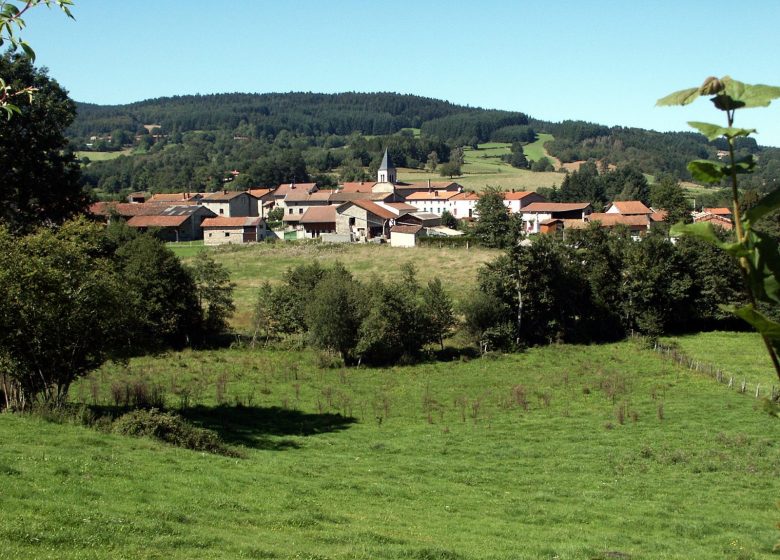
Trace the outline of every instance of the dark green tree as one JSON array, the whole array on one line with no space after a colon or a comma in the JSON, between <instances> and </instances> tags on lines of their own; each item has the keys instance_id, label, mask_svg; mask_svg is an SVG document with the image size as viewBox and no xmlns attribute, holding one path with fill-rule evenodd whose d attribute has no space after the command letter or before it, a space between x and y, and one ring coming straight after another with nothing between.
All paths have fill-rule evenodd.
<instances>
[{"instance_id":1,"label":"dark green tree","mask_svg":"<svg viewBox=\"0 0 780 560\"><path fill-rule=\"evenodd\" d=\"M102 234L102 227L84 222L68 223L61 230L41 229L25 236L15 237L5 228L0 227L0 296L3 302L3 311L0 315L0 392L4 397L4 406L23 409L36 402L58 405L64 402L72 382L100 366L108 359L126 356L130 349L126 329L133 313L125 298L125 287L112 262L105 254L108 247Z\"/></svg>"},{"instance_id":2,"label":"dark green tree","mask_svg":"<svg viewBox=\"0 0 780 560\"><path fill-rule=\"evenodd\" d=\"M692 223L691 208L679 183L676 179L668 175L659 178L659 181L650 187L650 202L654 209L662 210L666 210L667 214L665 221L669 224L675 224L679 222L688 223Z\"/></svg>"},{"instance_id":3,"label":"dark green tree","mask_svg":"<svg viewBox=\"0 0 780 560\"><path fill-rule=\"evenodd\" d=\"M7 84L16 90L35 88L35 94L30 97L22 96L13 100L19 112L0 126L0 223L4 223L14 232L30 231L41 224L60 223L84 209L89 201L79 183L80 171L78 163L73 155L65 150L67 143L64 133L75 117L75 106L66 93L44 70L34 68L28 58L7 53L0 58L0 75Z\"/></svg>"},{"instance_id":4,"label":"dark green tree","mask_svg":"<svg viewBox=\"0 0 780 560\"><path fill-rule=\"evenodd\" d=\"M205 334L218 334L228 329L228 320L235 311L235 305L233 301L233 293L235 285L230 279L230 272L221 264L216 262L206 250L198 253L192 265L189 270L195 285L198 302L203 316Z\"/></svg>"},{"instance_id":5,"label":"dark green tree","mask_svg":"<svg viewBox=\"0 0 780 560\"><path fill-rule=\"evenodd\" d=\"M488 187L482 193L475 207L475 211L479 218L474 229L475 236L487 247L503 248L509 240L507 234L509 230L510 218L503 200L503 193L500 189L493 187Z\"/></svg>"},{"instance_id":6,"label":"dark green tree","mask_svg":"<svg viewBox=\"0 0 780 560\"><path fill-rule=\"evenodd\" d=\"M425 340L439 343L444 351L444 339L451 335L457 322L454 312L452 299L443 288L441 280L437 277L428 282L427 286L421 292L421 313L419 321L423 323L426 333Z\"/></svg>"}]
</instances>

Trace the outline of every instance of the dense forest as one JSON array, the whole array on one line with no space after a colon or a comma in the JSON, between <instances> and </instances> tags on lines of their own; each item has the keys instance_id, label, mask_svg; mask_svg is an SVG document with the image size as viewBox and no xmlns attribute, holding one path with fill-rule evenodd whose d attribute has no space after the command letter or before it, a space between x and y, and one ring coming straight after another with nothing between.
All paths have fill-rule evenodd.
<instances>
[{"instance_id":1,"label":"dense forest","mask_svg":"<svg viewBox=\"0 0 780 560\"><path fill-rule=\"evenodd\" d=\"M95 161L85 168L83 183L108 195L118 195L129 190L170 191L184 189L215 190L234 178L230 171L241 171L231 188L274 185L282 182L315 180L325 185L371 178L386 146L395 162L400 167L421 168L449 161L452 151L490 141L513 143L514 147L531 142L542 132L552 134L554 139L546 144L547 151L562 162L595 161L600 166L628 167L640 173L690 180L687 163L694 159L716 159L722 146L695 132L659 132L627 127L611 127L580 121L547 122L516 112L467 107L425 97L387 93L352 93L330 94L298 93L248 94L228 94L180 96L148 100L121 106L102 106L78 103L78 116L68 129L71 149L102 151L133 147L133 154L108 161ZM744 182L745 187L764 193L773 186L780 171L780 149L760 147L753 139L744 139L738 146L741 155L752 154L757 158L757 171ZM523 152L513 149L514 157Z\"/></svg>"}]
</instances>

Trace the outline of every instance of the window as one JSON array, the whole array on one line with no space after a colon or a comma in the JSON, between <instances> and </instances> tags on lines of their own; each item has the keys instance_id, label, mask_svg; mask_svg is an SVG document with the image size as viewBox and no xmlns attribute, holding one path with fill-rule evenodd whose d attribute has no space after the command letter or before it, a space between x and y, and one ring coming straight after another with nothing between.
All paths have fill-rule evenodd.
<instances>
[{"instance_id":1,"label":"window","mask_svg":"<svg viewBox=\"0 0 780 560\"><path fill-rule=\"evenodd\" d=\"M224 232L225 237L229 237L230 235L230 233L226 231L225 234Z\"/></svg>"},{"instance_id":2,"label":"window","mask_svg":"<svg viewBox=\"0 0 780 560\"><path fill-rule=\"evenodd\" d=\"M293 214L293 208L289 208L288 210L288 214Z\"/></svg>"},{"instance_id":3,"label":"window","mask_svg":"<svg viewBox=\"0 0 780 560\"><path fill-rule=\"evenodd\" d=\"M349 220L349 226L354 226L356 222L355 221L355 217L350 217Z\"/></svg>"},{"instance_id":4,"label":"window","mask_svg":"<svg viewBox=\"0 0 780 560\"><path fill-rule=\"evenodd\" d=\"M222 208L220 208L219 211L220 214L224 214L224 209Z\"/></svg>"},{"instance_id":5,"label":"window","mask_svg":"<svg viewBox=\"0 0 780 560\"><path fill-rule=\"evenodd\" d=\"M299 214L302 214L303 212L303 208L299 208Z\"/></svg>"}]
</instances>

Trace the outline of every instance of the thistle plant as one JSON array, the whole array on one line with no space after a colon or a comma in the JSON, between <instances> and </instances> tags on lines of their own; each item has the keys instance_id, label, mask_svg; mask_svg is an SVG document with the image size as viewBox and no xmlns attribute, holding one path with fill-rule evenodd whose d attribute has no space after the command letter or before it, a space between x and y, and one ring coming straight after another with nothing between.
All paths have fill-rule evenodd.
<instances>
[{"instance_id":1,"label":"thistle plant","mask_svg":"<svg viewBox=\"0 0 780 560\"><path fill-rule=\"evenodd\" d=\"M695 180L711 184L727 181L731 188L733 203L733 220L736 240L723 242L717 236L711 223L677 224L672 230L673 234L693 235L721 248L737 261L743 277L748 303L742 306L726 305L721 306L749 323L762 337L778 378L780 380L780 325L759 310L759 303L780 305L780 253L776 239L753 228L761 218L780 207L780 189L770 192L753 207L743 211L739 203L739 175L753 172L757 161L751 154L738 159L735 155L736 139L756 133L755 129L735 128L734 123L736 110L769 106L772 100L780 97L780 87L744 84L727 76L722 78L708 77L701 86L675 92L657 101L658 106L687 105L702 97L709 97L715 108L725 113L727 126L699 122L687 123L711 140L722 137L727 141L729 156L727 161L695 160L688 164L688 169Z\"/></svg>"}]
</instances>

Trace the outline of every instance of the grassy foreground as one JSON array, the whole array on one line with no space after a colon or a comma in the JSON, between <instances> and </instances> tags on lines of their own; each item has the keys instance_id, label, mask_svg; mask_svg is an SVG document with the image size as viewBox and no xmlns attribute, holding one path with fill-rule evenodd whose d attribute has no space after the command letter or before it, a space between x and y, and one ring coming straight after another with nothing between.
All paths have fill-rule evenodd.
<instances>
[{"instance_id":1,"label":"grassy foreground","mask_svg":"<svg viewBox=\"0 0 780 560\"><path fill-rule=\"evenodd\" d=\"M706 377L686 371L631 343L588 347L556 346L505 357L382 369L319 369L313 352L235 349L216 352L187 352L134 360L127 366L108 366L73 389L73 397L108 403L112 383L143 378L163 386L173 407L187 394L190 401L183 413L194 421L219 431L228 442L245 447L246 459L232 459L25 417L0 414L0 558L103 558L524 559L662 558L667 559L767 559L776 540L780 423L754 408L753 399L723 390Z\"/></svg>"}]
</instances>

